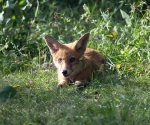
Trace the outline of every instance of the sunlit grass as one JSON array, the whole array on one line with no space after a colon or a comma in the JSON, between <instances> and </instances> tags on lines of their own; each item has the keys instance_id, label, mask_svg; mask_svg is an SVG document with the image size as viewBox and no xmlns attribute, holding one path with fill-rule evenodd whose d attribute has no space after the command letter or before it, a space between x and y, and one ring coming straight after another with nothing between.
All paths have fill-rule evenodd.
<instances>
[{"instance_id":1,"label":"sunlit grass","mask_svg":"<svg viewBox=\"0 0 150 125\"><path fill-rule=\"evenodd\" d=\"M127 79L120 79L116 76L110 76L108 73L106 77L104 76L92 80L89 86L82 91L77 91L73 86L66 88L61 89L57 89L57 79L53 73L54 72L37 72L31 73L28 72L24 73L16 73L11 75L7 75L1 78L1 88L7 84L13 85L17 84L21 86L17 88L17 92L16 96L12 99L6 100L5 102L1 101L0 116L1 120L3 124L57 124L105 124L148 124L150 115L149 106L150 106L149 99L150 95L149 90L150 92L149 77L143 77ZM26 84L31 78L33 82L31 86L26 86Z\"/></svg>"}]
</instances>

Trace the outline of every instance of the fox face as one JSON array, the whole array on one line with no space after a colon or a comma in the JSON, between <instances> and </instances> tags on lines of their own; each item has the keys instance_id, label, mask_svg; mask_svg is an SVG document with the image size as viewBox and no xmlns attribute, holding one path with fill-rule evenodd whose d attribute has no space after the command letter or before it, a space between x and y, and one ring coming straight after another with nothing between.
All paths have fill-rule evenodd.
<instances>
[{"instance_id":1,"label":"fox face","mask_svg":"<svg viewBox=\"0 0 150 125\"><path fill-rule=\"evenodd\" d=\"M62 48L58 50L58 52L52 55L53 57L53 61L59 72L61 72L64 77L65 77L69 76L75 69L77 65L78 67L79 60L82 55L82 54L79 53L65 46L62 47Z\"/></svg>"},{"instance_id":2,"label":"fox face","mask_svg":"<svg viewBox=\"0 0 150 125\"><path fill-rule=\"evenodd\" d=\"M89 37L89 33L88 33L86 34L74 42L72 43L66 44L62 44L52 38L48 36L45 36L45 40L48 46L53 58L53 61L56 67L58 72L62 74L65 77L67 77L75 73L77 68L79 71L80 65L80 63L82 59L84 53L86 49L86 47Z\"/></svg>"}]
</instances>

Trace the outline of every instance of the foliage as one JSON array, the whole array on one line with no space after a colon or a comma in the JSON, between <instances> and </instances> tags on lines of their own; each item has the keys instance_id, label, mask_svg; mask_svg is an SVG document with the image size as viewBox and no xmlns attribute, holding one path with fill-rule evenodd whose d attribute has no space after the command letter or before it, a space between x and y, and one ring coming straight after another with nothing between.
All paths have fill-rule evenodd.
<instances>
[{"instance_id":1,"label":"foliage","mask_svg":"<svg viewBox=\"0 0 150 125\"><path fill-rule=\"evenodd\" d=\"M64 124L85 124L90 125L119 124L150 124L150 112L149 108L150 104L149 94L150 86L150 42L149 44L150 36L150 12L149 7L146 2L138 0L139 1L131 1L127 0L122 2L116 1L96 1L98 2L82 0L75 5L77 6L69 6L59 1L40 0L33 1L35 0L0 0L0 29L1 27L0 36L0 87L2 91L5 86L19 86L13 98L4 101L0 99L0 114L1 124L51 124L55 125ZM56 85L57 81L56 75L54 69L43 69L42 64L51 60L48 48L44 42L43 37L46 33L62 43L67 43L76 40L85 32L90 32L90 39L88 45L88 47L94 48L101 52L107 59L108 72L101 74L96 74L91 80L90 85L82 91L77 91L73 88L77 86L71 86L67 88L57 89ZM4 92L9 95L10 90ZM148 9L142 9L146 7Z\"/></svg>"},{"instance_id":2,"label":"foliage","mask_svg":"<svg viewBox=\"0 0 150 125\"><path fill-rule=\"evenodd\" d=\"M114 24L109 24L109 21L112 21L114 19L121 19L115 15L120 15L121 15L119 11L115 11L124 8L125 3L121 4L121 2L119 8L116 1L113 5L107 3L112 3L112 2L96 1L98 2L91 1L87 2L86 0L77 3L81 6L78 6L71 8L65 5L61 5L59 1L51 1L46 0L36 1L32 0L28 1L24 0L19 1L11 0L2 0L0 7L0 28L2 29L0 33L0 59L1 57L0 64L0 69L5 72L9 72L17 70L21 70L30 69L30 67L34 67L34 64L40 64L48 58L46 53L44 52L48 50L46 49L42 38L44 34L48 34L59 40L68 42L74 38L76 38L75 34L81 34L84 32L92 31L96 32L97 25L101 25L97 27L103 27L108 18L107 26L108 25L112 26ZM136 16L140 12L142 15L143 11L142 7L147 4L146 3L138 1L135 8L135 4L131 5L133 11L131 15L131 19L136 18L132 16ZM107 32L106 34L110 33L109 28L104 29L102 28L103 32ZM83 5L84 1L87 5ZM90 4L92 6L86 6ZM99 10L101 6L101 12ZM82 5L84 6L82 10ZM115 21L121 21L119 20L115 20ZM110 7L106 6L110 5ZM129 5L125 7L129 7ZM102 4L98 3L101 2ZM88 8L89 10L85 9ZM65 26L68 25L68 27Z\"/></svg>"},{"instance_id":3,"label":"foliage","mask_svg":"<svg viewBox=\"0 0 150 125\"><path fill-rule=\"evenodd\" d=\"M1 93L0 91L0 99L4 99L4 100L9 98L13 98L15 95L17 91L16 91L14 87L10 86L5 86L2 91Z\"/></svg>"}]
</instances>

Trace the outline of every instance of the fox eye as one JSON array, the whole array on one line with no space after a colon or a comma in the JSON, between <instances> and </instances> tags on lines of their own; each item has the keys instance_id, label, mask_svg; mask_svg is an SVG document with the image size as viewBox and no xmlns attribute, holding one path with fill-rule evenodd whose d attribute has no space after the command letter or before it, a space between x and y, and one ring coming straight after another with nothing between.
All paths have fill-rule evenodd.
<instances>
[{"instance_id":1,"label":"fox eye","mask_svg":"<svg viewBox=\"0 0 150 125\"><path fill-rule=\"evenodd\" d=\"M58 61L60 64L62 62L62 58L59 58Z\"/></svg>"},{"instance_id":2,"label":"fox eye","mask_svg":"<svg viewBox=\"0 0 150 125\"><path fill-rule=\"evenodd\" d=\"M73 56L71 59L70 57L70 62L74 62L75 60L75 58Z\"/></svg>"}]
</instances>

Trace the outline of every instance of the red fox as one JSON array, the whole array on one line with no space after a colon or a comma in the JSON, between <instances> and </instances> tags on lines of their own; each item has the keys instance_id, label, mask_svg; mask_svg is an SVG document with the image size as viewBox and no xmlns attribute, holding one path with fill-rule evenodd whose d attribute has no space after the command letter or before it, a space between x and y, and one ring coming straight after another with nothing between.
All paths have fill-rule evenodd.
<instances>
[{"instance_id":1,"label":"red fox","mask_svg":"<svg viewBox=\"0 0 150 125\"><path fill-rule=\"evenodd\" d=\"M56 68L57 68L58 80L58 86L60 87L65 86L70 83L83 83L90 80L90 76L91 76L94 70L99 70L103 67L105 60L105 58L96 50L90 48L86 48L86 46L88 42L89 37L89 33L87 33L85 34L77 40L71 43L67 44L62 44L52 38L48 36L46 36L44 37L46 42L48 46L53 59L53 62Z\"/></svg>"}]
</instances>

